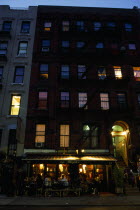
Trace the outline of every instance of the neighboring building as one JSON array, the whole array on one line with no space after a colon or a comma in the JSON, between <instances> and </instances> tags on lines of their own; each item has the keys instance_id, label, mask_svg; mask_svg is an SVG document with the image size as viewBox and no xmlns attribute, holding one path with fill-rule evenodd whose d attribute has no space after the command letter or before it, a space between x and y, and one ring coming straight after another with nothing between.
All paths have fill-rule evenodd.
<instances>
[{"instance_id":1,"label":"neighboring building","mask_svg":"<svg viewBox=\"0 0 140 210\"><path fill-rule=\"evenodd\" d=\"M32 60L32 54L36 21L37 7L30 7L27 9L13 9L8 6L0 6L0 151L6 153L7 157L22 156L23 154L25 133L27 109L28 95L30 76Z\"/></svg>"}]
</instances>

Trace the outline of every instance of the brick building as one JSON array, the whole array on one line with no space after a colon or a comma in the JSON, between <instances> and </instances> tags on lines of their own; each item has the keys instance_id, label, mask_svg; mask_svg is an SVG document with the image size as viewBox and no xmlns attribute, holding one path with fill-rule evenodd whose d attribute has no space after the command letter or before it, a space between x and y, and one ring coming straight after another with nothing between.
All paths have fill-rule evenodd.
<instances>
[{"instance_id":1,"label":"brick building","mask_svg":"<svg viewBox=\"0 0 140 210\"><path fill-rule=\"evenodd\" d=\"M24 154L24 160L27 165L28 176L34 173L48 174L56 179L64 173L70 179L75 178L80 174L84 174L89 181L97 176L105 182L106 189L110 190L111 186L110 181L112 178L112 167L116 161L126 167L130 167L136 170L136 165L140 152L140 91L139 87L140 75L140 14L138 9L87 8L75 7L43 6L38 6L37 23L36 27L29 95L26 132Z\"/></svg>"}]
</instances>

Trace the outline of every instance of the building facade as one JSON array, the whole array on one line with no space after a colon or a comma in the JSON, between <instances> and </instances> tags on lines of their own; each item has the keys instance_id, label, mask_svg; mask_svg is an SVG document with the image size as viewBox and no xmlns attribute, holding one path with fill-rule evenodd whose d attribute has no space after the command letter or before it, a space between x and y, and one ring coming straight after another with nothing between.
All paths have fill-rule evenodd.
<instances>
[{"instance_id":1,"label":"building facade","mask_svg":"<svg viewBox=\"0 0 140 210\"><path fill-rule=\"evenodd\" d=\"M5 154L7 159L12 158L16 156L20 156L23 154L25 133L26 121L28 94L29 85L32 60L32 53L34 37L37 11L37 7L30 7L27 9L13 9L8 6L0 6L0 102L0 148L1 154Z\"/></svg>"}]
</instances>

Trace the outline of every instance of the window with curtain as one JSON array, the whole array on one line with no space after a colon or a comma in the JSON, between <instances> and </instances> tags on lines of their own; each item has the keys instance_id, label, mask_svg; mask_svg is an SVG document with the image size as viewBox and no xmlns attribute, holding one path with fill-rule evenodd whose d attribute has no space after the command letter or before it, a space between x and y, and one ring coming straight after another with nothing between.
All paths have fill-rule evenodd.
<instances>
[{"instance_id":1,"label":"window with curtain","mask_svg":"<svg viewBox=\"0 0 140 210\"><path fill-rule=\"evenodd\" d=\"M19 95L12 95L11 102L10 111L10 115L19 115L20 107L21 100L21 96Z\"/></svg>"},{"instance_id":2,"label":"window with curtain","mask_svg":"<svg viewBox=\"0 0 140 210\"><path fill-rule=\"evenodd\" d=\"M38 147L43 147L45 142L45 138L46 126L45 124L36 124L36 128L35 139L35 146Z\"/></svg>"},{"instance_id":3,"label":"window with curtain","mask_svg":"<svg viewBox=\"0 0 140 210\"><path fill-rule=\"evenodd\" d=\"M48 79L49 73L49 71L48 73L49 68L48 64L40 64L40 79Z\"/></svg>"},{"instance_id":4,"label":"window with curtain","mask_svg":"<svg viewBox=\"0 0 140 210\"><path fill-rule=\"evenodd\" d=\"M39 98L38 105L38 109L47 109L47 101L48 93L45 91L46 92L42 91L44 92L39 92Z\"/></svg>"},{"instance_id":5,"label":"window with curtain","mask_svg":"<svg viewBox=\"0 0 140 210\"><path fill-rule=\"evenodd\" d=\"M103 66L101 66L97 68L98 72L98 77L100 80L104 80L107 76L106 75L106 68Z\"/></svg>"},{"instance_id":6,"label":"window with curtain","mask_svg":"<svg viewBox=\"0 0 140 210\"><path fill-rule=\"evenodd\" d=\"M101 109L104 110L108 110L109 108L109 97L108 93L100 93Z\"/></svg>"},{"instance_id":7,"label":"window with curtain","mask_svg":"<svg viewBox=\"0 0 140 210\"><path fill-rule=\"evenodd\" d=\"M61 94L61 108L68 108L69 106L69 92L63 92L59 93Z\"/></svg>"},{"instance_id":8,"label":"window with curtain","mask_svg":"<svg viewBox=\"0 0 140 210\"><path fill-rule=\"evenodd\" d=\"M87 93L86 92L82 92L78 94L79 104L79 108L83 108L86 109L88 108L87 101Z\"/></svg>"},{"instance_id":9,"label":"window with curtain","mask_svg":"<svg viewBox=\"0 0 140 210\"><path fill-rule=\"evenodd\" d=\"M117 79L122 79L122 71L120 66L113 66L115 77Z\"/></svg>"},{"instance_id":10,"label":"window with curtain","mask_svg":"<svg viewBox=\"0 0 140 210\"><path fill-rule=\"evenodd\" d=\"M62 124L64 125L60 125L60 147L69 147L70 132L70 126L67 124Z\"/></svg>"},{"instance_id":11,"label":"window with curtain","mask_svg":"<svg viewBox=\"0 0 140 210\"><path fill-rule=\"evenodd\" d=\"M86 79L86 66L84 65L78 65L78 79Z\"/></svg>"}]
</instances>

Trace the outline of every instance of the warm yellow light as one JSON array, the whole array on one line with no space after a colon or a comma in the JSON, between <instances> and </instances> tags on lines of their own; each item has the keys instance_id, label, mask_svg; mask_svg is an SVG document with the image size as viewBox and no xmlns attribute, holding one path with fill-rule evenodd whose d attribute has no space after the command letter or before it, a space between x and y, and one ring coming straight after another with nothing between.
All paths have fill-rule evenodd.
<instances>
[{"instance_id":1,"label":"warm yellow light","mask_svg":"<svg viewBox=\"0 0 140 210\"><path fill-rule=\"evenodd\" d=\"M80 167L79 172L82 172L82 168L81 169Z\"/></svg>"},{"instance_id":2,"label":"warm yellow light","mask_svg":"<svg viewBox=\"0 0 140 210\"><path fill-rule=\"evenodd\" d=\"M125 131L120 131L122 132L118 131L112 131L111 134L112 136L116 135L114 136L121 135L126 135L130 132L127 130Z\"/></svg>"},{"instance_id":3,"label":"warm yellow light","mask_svg":"<svg viewBox=\"0 0 140 210\"><path fill-rule=\"evenodd\" d=\"M36 165L33 164L32 166L34 167Z\"/></svg>"},{"instance_id":4,"label":"warm yellow light","mask_svg":"<svg viewBox=\"0 0 140 210\"><path fill-rule=\"evenodd\" d=\"M64 165L60 164L59 165L60 172L64 171L63 170L63 166Z\"/></svg>"},{"instance_id":5,"label":"warm yellow light","mask_svg":"<svg viewBox=\"0 0 140 210\"><path fill-rule=\"evenodd\" d=\"M85 152L84 148L83 150L82 148L81 152Z\"/></svg>"},{"instance_id":6,"label":"warm yellow light","mask_svg":"<svg viewBox=\"0 0 140 210\"><path fill-rule=\"evenodd\" d=\"M96 169L96 172L99 172L99 169Z\"/></svg>"},{"instance_id":7,"label":"warm yellow light","mask_svg":"<svg viewBox=\"0 0 140 210\"><path fill-rule=\"evenodd\" d=\"M41 170L44 169L44 165L42 164L40 164L40 168Z\"/></svg>"}]
</instances>

